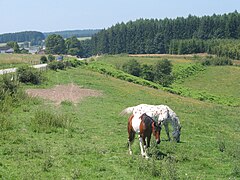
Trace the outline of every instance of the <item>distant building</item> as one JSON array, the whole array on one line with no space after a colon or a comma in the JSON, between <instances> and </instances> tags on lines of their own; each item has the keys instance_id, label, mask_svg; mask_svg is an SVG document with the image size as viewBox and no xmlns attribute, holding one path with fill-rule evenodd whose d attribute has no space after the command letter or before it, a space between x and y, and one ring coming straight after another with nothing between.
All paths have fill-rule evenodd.
<instances>
[{"instance_id":1,"label":"distant building","mask_svg":"<svg viewBox=\"0 0 240 180\"><path fill-rule=\"evenodd\" d=\"M2 46L4 47L0 47L0 53L14 53L14 49L8 46Z\"/></svg>"},{"instance_id":2,"label":"distant building","mask_svg":"<svg viewBox=\"0 0 240 180\"><path fill-rule=\"evenodd\" d=\"M57 56L56 60L58 61L62 61L63 60L63 56L59 55L60 56Z\"/></svg>"},{"instance_id":3,"label":"distant building","mask_svg":"<svg viewBox=\"0 0 240 180\"><path fill-rule=\"evenodd\" d=\"M42 55L46 54L44 49L42 49L38 51L37 54L42 54Z\"/></svg>"},{"instance_id":4,"label":"distant building","mask_svg":"<svg viewBox=\"0 0 240 180\"><path fill-rule=\"evenodd\" d=\"M29 53L32 54L37 54L35 53L39 52L40 47L36 46L32 46L30 47L29 48Z\"/></svg>"}]
</instances>

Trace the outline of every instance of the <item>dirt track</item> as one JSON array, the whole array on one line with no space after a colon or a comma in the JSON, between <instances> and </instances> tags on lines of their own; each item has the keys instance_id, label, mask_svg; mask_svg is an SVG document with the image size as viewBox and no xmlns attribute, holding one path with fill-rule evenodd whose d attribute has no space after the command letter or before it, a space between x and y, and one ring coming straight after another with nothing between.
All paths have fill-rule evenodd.
<instances>
[{"instance_id":1,"label":"dirt track","mask_svg":"<svg viewBox=\"0 0 240 180\"><path fill-rule=\"evenodd\" d=\"M94 90L81 88L78 86L73 84L69 84L67 85L58 85L53 88L49 89L30 89L26 90L27 94L30 96L35 97L39 97L52 101L56 104L58 105L59 104L63 101L69 101L74 103L75 104L79 102L81 100L86 97L93 96L98 97L96 96L100 96L103 94L101 92Z\"/></svg>"}]
</instances>

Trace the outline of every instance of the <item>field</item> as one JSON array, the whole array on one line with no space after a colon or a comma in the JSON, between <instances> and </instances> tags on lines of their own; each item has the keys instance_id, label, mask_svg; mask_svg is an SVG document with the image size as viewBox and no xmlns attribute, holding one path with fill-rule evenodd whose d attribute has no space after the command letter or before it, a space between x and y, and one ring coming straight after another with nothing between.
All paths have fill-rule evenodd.
<instances>
[{"instance_id":1,"label":"field","mask_svg":"<svg viewBox=\"0 0 240 180\"><path fill-rule=\"evenodd\" d=\"M192 89L196 90L200 90L214 94L221 96L226 96L230 98L235 98L239 103L240 101L240 94L235 90L240 89L240 79L238 78L240 75L240 68L238 67L223 67L225 66L216 67L212 66L214 67L209 67L204 71L196 76L193 76L186 79L182 85L182 86L191 88Z\"/></svg>"},{"instance_id":2,"label":"field","mask_svg":"<svg viewBox=\"0 0 240 180\"><path fill-rule=\"evenodd\" d=\"M77 38L79 41L88 40L86 39L91 39L91 37L79 37Z\"/></svg>"},{"instance_id":3,"label":"field","mask_svg":"<svg viewBox=\"0 0 240 180\"><path fill-rule=\"evenodd\" d=\"M160 89L155 89L114 78L105 74L100 74L85 66L61 71L47 71L45 75L47 80L41 86L23 85L23 89L50 89L56 85L73 84L85 89L89 89L101 92L101 96L84 98L76 104L65 99L59 106L50 101L37 98L26 98L21 102L0 115L2 125L7 125L0 130L0 178L5 179L141 179L236 179L240 177L240 124L239 117L240 107L234 107L201 101L187 97L171 94ZM167 104L176 112L180 119L182 127L181 143L163 141L167 138L163 129L161 136L163 142L157 147L152 140L150 151L152 157L148 160L143 159L140 155L139 143L137 137L133 145L133 156L128 155L127 140L127 116L119 116L120 112L127 107L136 105L141 103L156 104ZM216 75L213 70L221 72L226 68L231 71L226 78L234 78L239 71L233 67L215 68L211 67L203 72L208 72L206 77L200 73L190 77L188 81L183 82L184 86L197 89L197 78L202 79L201 83L209 92L223 95L227 92L226 88L222 88L225 80L219 81L217 79L213 82L220 85L212 88L211 83L207 77ZM48 126L36 123L39 119L43 121L53 115L68 123L63 126ZM118 64L131 58L124 56L108 56L97 58L101 61ZM158 58L140 58L139 60L145 63L154 62ZM232 84L230 92L238 88L238 84ZM185 63L180 61L176 59L174 64ZM190 58L186 63L193 63ZM236 92L231 96L238 97Z\"/></svg>"},{"instance_id":4,"label":"field","mask_svg":"<svg viewBox=\"0 0 240 180\"><path fill-rule=\"evenodd\" d=\"M8 68L10 67L14 67L18 66L22 64L38 64L40 63L40 59L41 55L22 54L0 54L0 69Z\"/></svg>"}]
</instances>

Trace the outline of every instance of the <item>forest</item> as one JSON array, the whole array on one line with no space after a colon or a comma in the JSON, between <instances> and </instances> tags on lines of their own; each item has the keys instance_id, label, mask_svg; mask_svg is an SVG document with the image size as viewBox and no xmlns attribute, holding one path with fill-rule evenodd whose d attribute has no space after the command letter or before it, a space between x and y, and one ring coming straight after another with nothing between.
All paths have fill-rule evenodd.
<instances>
[{"instance_id":1,"label":"forest","mask_svg":"<svg viewBox=\"0 0 240 180\"><path fill-rule=\"evenodd\" d=\"M187 18L181 17L174 19L164 18L166 19L139 19L135 21L130 21L126 23L119 23L107 29L102 30L93 36L91 41L93 54L117 54L121 53L138 54L151 54L155 53L178 54L205 53L215 54L220 56L224 56L235 59L240 57L239 49L240 45L239 37L240 39L240 14L236 11L231 13L220 15L213 14L212 16L206 16L200 17L189 15Z\"/></svg>"},{"instance_id":2,"label":"forest","mask_svg":"<svg viewBox=\"0 0 240 180\"><path fill-rule=\"evenodd\" d=\"M60 35L64 38L69 38L74 36L79 37L90 37L95 34L99 32L101 30L99 29L87 29L85 30L70 30L64 31L48 32L44 33L45 37L47 37L52 34L55 34Z\"/></svg>"},{"instance_id":3,"label":"forest","mask_svg":"<svg viewBox=\"0 0 240 180\"><path fill-rule=\"evenodd\" d=\"M0 37L0 43L5 43L13 41L16 42L31 42L33 44L38 44L38 42L40 42L45 39L45 37L43 33L35 31L25 31L23 32L11 33L1 34Z\"/></svg>"}]
</instances>

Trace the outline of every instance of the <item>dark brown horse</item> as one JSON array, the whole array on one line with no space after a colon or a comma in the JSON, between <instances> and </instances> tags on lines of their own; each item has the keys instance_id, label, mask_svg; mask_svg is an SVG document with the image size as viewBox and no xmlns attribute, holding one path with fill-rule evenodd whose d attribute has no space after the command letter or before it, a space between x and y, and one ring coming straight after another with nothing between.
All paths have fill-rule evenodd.
<instances>
[{"instance_id":1,"label":"dark brown horse","mask_svg":"<svg viewBox=\"0 0 240 180\"><path fill-rule=\"evenodd\" d=\"M150 145L151 135L152 133L155 137L157 145L158 144L160 143L160 136L161 126L145 113L141 115L131 115L128 120L128 139L129 153L132 154L131 145L133 143L135 136L136 132L138 135L140 143L140 147L142 156L148 158L146 151L146 147L147 149ZM147 137L147 143L146 140L145 140Z\"/></svg>"}]
</instances>

